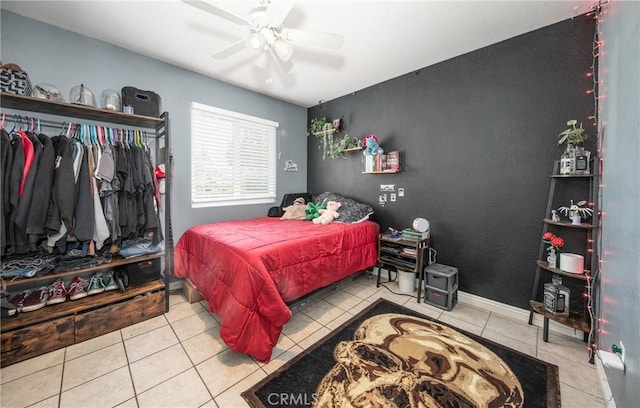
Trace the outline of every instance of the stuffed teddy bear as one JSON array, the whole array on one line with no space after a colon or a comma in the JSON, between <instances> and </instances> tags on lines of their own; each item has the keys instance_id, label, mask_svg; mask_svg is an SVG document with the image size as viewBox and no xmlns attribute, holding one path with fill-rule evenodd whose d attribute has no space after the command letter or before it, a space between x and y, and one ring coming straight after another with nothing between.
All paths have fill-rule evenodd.
<instances>
[{"instance_id":1,"label":"stuffed teddy bear","mask_svg":"<svg viewBox=\"0 0 640 408\"><path fill-rule=\"evenodd\" d=\"M379 144L379 140L377 136L374 134L369 134L364 138L365 154L370 154L374 155L377 154L380 148Z\"/></svg>"},{"instance_id":2,"label":"stuffed teddy bear","mask_svg":"<svg viewBox=\"0 0 640 408\"><path fill-rule=\"evenodd\" d=\"M319 224L326 225L330 223L341 215L337 211L340 207L342 203L334 201L329 201L327 204L326 209L321 209L318 211L320 215L318 218L314 218L313 221L314 224Z\"/></svg>"},{"instance_id":3,"label":"stuffed teddy bear","mask_svg":"<svg viewBox=\"0 0 640 408\"><path fill-rule=\"evenodd\" d=\"M289 206L283 208L284 212L283 216L279 219L284 220L305 220L306 214L305 209L306 211L307 206L303 197L299 197L295 199L293 204Z\"/></svg>"}]
</instances>

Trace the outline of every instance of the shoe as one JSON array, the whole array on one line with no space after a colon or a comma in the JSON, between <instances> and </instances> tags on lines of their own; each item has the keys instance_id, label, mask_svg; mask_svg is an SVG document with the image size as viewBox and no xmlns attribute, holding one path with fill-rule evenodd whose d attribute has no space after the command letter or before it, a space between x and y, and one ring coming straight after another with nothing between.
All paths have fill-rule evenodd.
<instances>
[{"instance_id":1,"label":"shoe","mask_svg":"<svg viewBox=\"0 0 640 408\"><path fill-rule=\"evenodd\" d=\"M104 291L109 291L118 289L118 285L115 280L114 277L114 272L111 270L105 273L103 277Z\"/></svg>"},{"instance_id":2,"label":"shoe","mask_svg":"<svg viewBox=\"0 0 640 408\"><path fill-rule=\"evenodd\" d=\"M89 282L81 277L77 276L70 284L68 292L70 300L75 300L86 297L88 295L87 290Z\"/></svg>"},{"instance_id":3,"label":"shoe","mask_svg":"<svg viewBox=\"0 0 640 408\"><path fill-rule=\"evenodd\" d=\"M104 292L105 288L105 286L103 282L103 276L102 272L98 272L91 276L89 283L87 291L88 295L92 295Z\"/></svg>"},{"instance_id":4,"label":"shoe","mask_svg":"<svg viewBox=\"0 0 640 408\"><path fill-rule=\"evenodd\" d=\"M8 300L8 292L3 290L1 293L0 305L1 307L1 315L2 319L7 318L17 317L19 313L18 309L12 304Z\"/></svg>"},{"instance_id":5,"label":"shoe","mask_svg":"<svg viewBox=\"0 0 640 408\"><path fill-rule=\"evenodd\" d=\"M44 307L49 297L49 292L48 287L43 286L33 291L23 300L21 312L28 312L40 309Z\"/></svg>"},{"instance_id":6,"label":"shoe","mask_svg":"<svg viewBox=\"0 0 640 408\"><path fill-rule=\"evenodd\" d=\"M29 296L30 292L30 290L26 290L21 292L20 292L12 297L9 301L9 303L13 305L18 311L22 311L23 303L25 299Z\"/></svg>"},{"instance_id":7,"label":"shoe","mask_svg":"<svg viewBox=\"0 0 640 408\"><path fill-rule=\"evenodd\" d=\"M58 279L49 286L49 298L47 301L47 305L58 304L66 301L67 289L62 279Z\"/></svg>"}]
</instances>

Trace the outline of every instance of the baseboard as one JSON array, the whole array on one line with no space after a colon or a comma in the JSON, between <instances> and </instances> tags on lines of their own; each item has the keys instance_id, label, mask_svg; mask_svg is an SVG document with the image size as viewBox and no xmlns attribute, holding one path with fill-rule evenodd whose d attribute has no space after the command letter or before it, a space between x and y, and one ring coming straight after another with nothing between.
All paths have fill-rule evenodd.
<instances>
[{"instance_id":1,"label":"baseboard","mask_svg":"<svg viewBox=\"0 0 640 408\"><path fill-rule=\"evenodd\" d=\"M602 390L602 394L603 400L607 408L616 408L616 406L608 381L604 367L601 360L596 354L595 361L597 376Z\"/></svg>"},{"instance_id":2,"label":"baseboard","mask_svg":"<svg viewBox=\"0 0 640 408\"><path fill-rule=\"evenodd\" d=\"M471 306L478 307L515 320L524 321L528 321L529 317L529 310L520 308L458 290L458 302L467 304ZM558 333L583 340L583 333L552 321L549 321L549 330ZM543 327L543 316L534 313L533 324L538 327ZM372 275L377 276L378 268L374 267L372 270ZM416 278L416 288L418 284Z\"/></svg>"}]
</instances>

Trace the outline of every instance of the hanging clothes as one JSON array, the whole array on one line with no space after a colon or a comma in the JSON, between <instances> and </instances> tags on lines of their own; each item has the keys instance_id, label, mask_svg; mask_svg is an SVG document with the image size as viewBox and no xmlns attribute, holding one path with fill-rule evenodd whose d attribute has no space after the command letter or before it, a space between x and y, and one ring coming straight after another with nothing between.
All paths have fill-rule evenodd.
<instances>
[{"instance_id":1,"label":"hanging clothes","mask_svg":"<svg viewBox=\"0 0 640 408\"><path fill-rule=\"evenodd\" d=\"M11 143L11 138L4 128L0 130L0 146L1 150L0 155L2 162L2 204L1 219L0 223L1 227L0 244L0 255L4 256L6 251L7 239L7 223L9 219L9 215L11 206L10 195L11 173L13 162L13 153Z\"/></svg>"},{"instance_id":2,"label":"hanging clothes","mask_svg":"<svg viewBox=\"0 0 640 408\"><path fill-rule=\"evenodd\" d=\"M88 163L90 152L86 151L84 146L80 145L78 147L79 156L82 156L79 162L79 169L75 189L73 234L80 242L89 241L93 238L95 226L95 216L91 193L91 183Z\"/></svg>"},{"instance_id":3,"label":"hanging clothes","mask_svg":"<svg viewBox=\"0 0 640 408\"><path fill-rule=\"evenodd\" d=\"M158 209L160 200L150 155L142 132L106 129L92 125L63 125L64 134L51 137L35 131L33 118L29 131L11 132L1 129L2 187L2 228L0 239L0 252L10 257L35 253L44 249L69 257L97 255L95 249L116 251L123 243L131 240L152 239L157 248L161 248L162 234Z\"/></svg>"},{"instance_id":4,"label":"hanging clothes","mask_svg":"<svg viewBox=\"0 0 640 408\"><path fill-rule=\"evenodd\" d=\"M34 184L36 187L33 193L33 199L27 220L26 232L29 237L29 245L30 251L36 251L38 242L45 237L45 225L48 208L50 203L54 177L55 153L53 145L50 138L43 134L38 134L38 138L42 145L42 151L39 165Z\"/></svg>"},{"instance_id":5,"label":"hanging clothes","mask_svg":"<svg viewBox=\"0 0 640 408\"><path fill-rule=\"evenodd\" d=\"M23 171L23 178L21 182L21 191L18 198L18 206L16 212L12 252L15 254L27 254L29 251L29 239L26 231L29 213L32 202L36 176L44 147L35 134L30 132L18 131L23 141L23 148L26 141L25 156L25 168ZM30 157L30 163L27 163L27 157Z\"/></svg>"},{"instance_id":6,"label":"hanging clothes","mask_svg":"<svg viewBox=\"0 0 640 408\"><path fill-rule=\"evenodd\" d=\"M9 207L8 216L5 225L6 231L6 247L8 252L12 252L16 237L15 223L17 212L18 203L25 165L25 152L21 136L16 133L12 133L10 142L11 146L12 161L10 170L9 189Z\"/></svg>"},{"instance_id":7,"label":"hanging clothes","mask_svg":"<svg viewBox=\"0 0 640 408\"><path fill-rule=\"evenodd\" d=\"M49 209L47 213L46 226L48 235L54 235L60 232L62 223L64 223L66 230L72 230L73 226L73 217L75 190L75 183L71 142L65 135L59 135L51 139L56 157L54 163L54 179L51 193Z\"/></svg>"}]
</instances>

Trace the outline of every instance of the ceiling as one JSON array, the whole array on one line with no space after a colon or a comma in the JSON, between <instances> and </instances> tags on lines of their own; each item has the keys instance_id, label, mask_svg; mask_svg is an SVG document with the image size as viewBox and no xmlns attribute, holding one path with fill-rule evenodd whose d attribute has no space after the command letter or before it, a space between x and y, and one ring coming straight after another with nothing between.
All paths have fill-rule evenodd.
<instances>
[{"instance_id":1,"label":"ceiling","mask_svg":"<svg viewBox=\"0 0 640 408\"><path fill-rule=\"evenodd\" d=\"M343 34L345 44L338 50L328 50L295 45L291 60L293 69L285 74L273 64L264 69L251 64L251 56L245 49L224 60L213 59L212 55L246 36L248 29L190 6L178 0L150 1L2 1L3 9L121 47L229 83L305 107L309 107L350 93L497 42L588 12L594 1L579 0L545 1L410 1L302 0L296 2L284 22L285 27L307 30ZM258 0L226 1L206 0L243 18L249 18L250 10L258 4Z\"/></svg>"}]
</instances>

